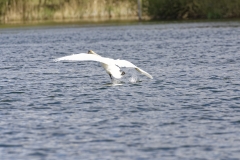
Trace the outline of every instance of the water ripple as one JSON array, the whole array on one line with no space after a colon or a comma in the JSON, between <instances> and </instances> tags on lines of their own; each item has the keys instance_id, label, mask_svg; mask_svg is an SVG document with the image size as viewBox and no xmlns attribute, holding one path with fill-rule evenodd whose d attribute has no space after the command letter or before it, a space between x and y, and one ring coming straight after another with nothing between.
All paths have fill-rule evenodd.
<instances>
[{"instance_id":1,"label":"water ripple","mask_svg":"<svg viewBox=\"0 0 240 160\"><path fill-rule=\"evenodd\" d=\"M0 68L1 75L0 86L0 158L5 160L20 159L139 159L239 159L240 147L239 130L240 103L239 62L240 26L238 22L208 22L206 23L186 23L152 24L124 26L81 27L73 26L19 29L2 29L0 36L0 49L1 53ZM53 61L55 58L81 52L86 52L91 49L104 56L129 60L152 75L155 79L151 80L132 69L125 69L127 75L119 82L113 84L99 63L91 62L58 63Z\"/></svg>"}]
</instances>

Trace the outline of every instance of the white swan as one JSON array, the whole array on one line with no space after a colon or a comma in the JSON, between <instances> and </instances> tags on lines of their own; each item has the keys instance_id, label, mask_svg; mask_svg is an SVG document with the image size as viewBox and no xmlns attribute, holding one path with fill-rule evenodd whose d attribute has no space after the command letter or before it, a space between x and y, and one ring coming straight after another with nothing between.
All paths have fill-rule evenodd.
<instances>
[{"instance_id":1,"label":"white swan","mask_svg":"<svg viewBox=\"0 0 240 160\"><path fill-rule=\"evenodd\" d=\"M143 74L152 79L154 78L148 73L144 71L130 62L125 60L118 60L120 59L115 60L110 58L106 58L101 56L97 54L91 50L89 50L88 53L73 54L73 55L63 57L55 59L55 61L64 61L62 60L71 61L94 61L101 62L101 64L106 71L109 75L111 79L116 78L116 79L120 79L125 73L125 72L120 70L120 67L127 67L134 68L139 72Z\"/></svg>"}]
</instances>

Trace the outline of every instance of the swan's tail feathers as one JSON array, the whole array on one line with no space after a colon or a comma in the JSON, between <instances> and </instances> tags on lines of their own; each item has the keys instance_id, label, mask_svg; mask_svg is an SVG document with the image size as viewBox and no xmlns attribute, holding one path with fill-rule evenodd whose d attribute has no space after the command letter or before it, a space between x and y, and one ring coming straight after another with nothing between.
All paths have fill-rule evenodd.
<instances>
[{"instance_id":1,"label":"swan's tail feathers","mask_svg":"<svg viewBox=\"0 0 240 160\"><path fill-rule=\"evenodd\" d=\"M137 71L143 74L151 79L153 79L153 77L148 73L139 68L135 68Z\"/></svg>"}]
</instances>

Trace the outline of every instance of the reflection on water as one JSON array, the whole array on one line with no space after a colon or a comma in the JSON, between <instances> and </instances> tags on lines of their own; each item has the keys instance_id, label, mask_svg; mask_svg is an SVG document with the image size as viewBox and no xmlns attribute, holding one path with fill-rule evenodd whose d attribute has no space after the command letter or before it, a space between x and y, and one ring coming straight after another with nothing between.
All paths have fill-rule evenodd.
<instances>
[{"instance_id":1,"label":"reflection on water","mask_svg":"<svg viewBox=\"0 0 240 160\"><path fill-rule=\"evenodd\" d=\"M75 26L4 29L0 29L0 77L0 157L5 160L20 159L210 159L238 159L240 151L239 135L240 97L240 85L239 80L240 56L240 26L238 22L224 22L220 23L179 23L121 26L80 27ZM87 52L90 48L103 56L128 60L153 75L154 80L140 74L133 70L124 70L126 74L119 84L112 83L109 77L101 67L99 63L89 62L57 63L52 60L56 58L80 52Z\"/></svg>"}]
</instances>

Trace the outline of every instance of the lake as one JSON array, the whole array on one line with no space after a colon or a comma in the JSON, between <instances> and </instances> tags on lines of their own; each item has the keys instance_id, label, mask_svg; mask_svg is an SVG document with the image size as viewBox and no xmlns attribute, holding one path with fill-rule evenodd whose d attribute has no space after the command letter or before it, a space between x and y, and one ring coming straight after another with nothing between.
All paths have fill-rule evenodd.
<instances>
[{"instance_id":1,"label":"lake","mask_svg":"<svg viewBox=\"0 0 240 160\"><path fill-rule=\"evenodd\" d=\"M189 23L142 23L131 25L76 25L29 27L0 29L0 128L0 160L43 160L47 159L68 160L88 159L93 160L117 159L132 160L171 160L175 159L204 160L220 159L237 160L240 156L240 22L193 22ZM121 85L112 85L109 76L98 62L55 62L53 59L77 53L85 53L90 49L103 56L118 59L126 59L152 75L152 79L140 74L133 69L123 68L126 73L121 81Z\"/></svg>"}]
</instances>

